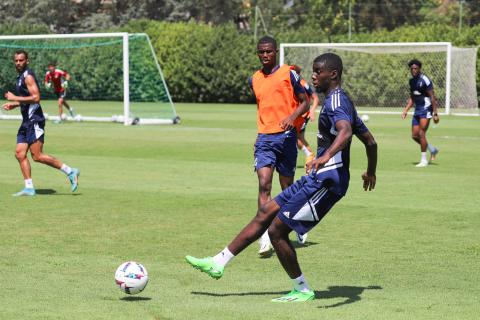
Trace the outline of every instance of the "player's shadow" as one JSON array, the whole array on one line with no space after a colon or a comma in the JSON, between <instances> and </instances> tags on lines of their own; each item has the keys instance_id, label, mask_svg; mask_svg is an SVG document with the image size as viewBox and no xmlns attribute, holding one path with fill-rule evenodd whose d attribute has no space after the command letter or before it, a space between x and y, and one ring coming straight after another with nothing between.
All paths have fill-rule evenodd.
<instances>
[{"instance_id":1,"label":"player's shadow","mask_svg":"<svg viewBox=\"0 0 480 320\"><path fill-rule=\"evenodd\" d=\"M329 305L319 306L319 308L331 308L338 307L360 301L361 299L361 294L366 290L382 290L383 288L379 286L357 287L359 286L331 286L326 289L328 290L320 291L315 291L315 298L319 300L342 298L345 300ZM272 295L279 296L284 295L288 293L288 291L276 292L255 292L233 293L212 293L208 292L192 291L191 294L196 295L200 295L216 297L245 296L255 296Z\"/></svg>"},{"instance_id":2,"label":"player's shadow","mask_svg":"<svg viewBox=\"0 0 480 320\"><path fill-rule=\"evenodd\" d=\"M47 195L64 196L68 195L73 196L77 196L82 194L80 193L59 193L55 190L53 189L36 189L35 191L37 195Z\"/></svg>"},{"instance_id":3,"label":"player's shadow","mask_svg":"<svg viewBox=\"0 0 480 320\"><path fill-rule=\"evenodd\" d=\"M429 162L429 164L427 165L432 166L438 166L439 164L435 162ZM416 165L419 163L417 162L412 162L409 164Z\"/></svg>"},{"instance_id":4,"label":"player's shadow","mask_svg":"<svg viewBox=\"0 0 480 320\"><path fill-rule=\"evenodd\" d=\"M36 189L36 194L43 195L48 195L57 194L57 191L53 189Z\"/></svg>"},{"instance_id":5,"label":"player's shadow","mask_svg":"<svg viewBox=\"0 0 480 320\"><path fill-rule=\"evenodd\" d=\"M366 287L350 286L330 286L324 291L315 291L315 295L316 299L329 299L344 298L344 300L333 304L321 306L318 308L332 308L353 303L361 300L361 294L366 290L380 290L384 289L380 286L370 286Z\"/></svg>"},{"instance_id":6,"label":"player's shadow","mask_svg":"<svg viewBox=\"0 0 480 320\"><path fill-rule=\"evenodd\" d=\"M149 301L153 299L149 297L135 296L126 296L121 298L120 299L120 300L128 302L143 301Z\"/></svg>"}]
</instances>

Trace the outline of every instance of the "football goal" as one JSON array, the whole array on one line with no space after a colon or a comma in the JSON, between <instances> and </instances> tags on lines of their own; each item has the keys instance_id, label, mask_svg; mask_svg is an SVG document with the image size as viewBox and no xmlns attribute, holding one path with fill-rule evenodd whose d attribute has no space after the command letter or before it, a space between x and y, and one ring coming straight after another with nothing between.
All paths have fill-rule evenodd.
<instances>
[{"instance_id":1,"label":"football goal","mask_svg":"<svg viewBox=\"0 0 480 320\"><path fill-rule=\"evenodd\" d=\"M44 86L44 80L48 65L53 62L58 69L68 72L71 77L66 90L66 99L75 110L77 117L67 119L81 121L106 121L120 122L126 125L137 124L173 124L179 121L160 65L148 35L144 34L112 33L93 33L89 34L65 34L0 36L0 87L5 91L9 90L14 92L17 74L12 60L15 50L24 49L29 53L29 66L35 73L39 82L43 108L49 119L58 119L57 97L50 87ZM21 116L18 111L0 112L0 119L16 119Z\"/></svg>"},{"instance_id":2,"label":"football goal","mask_svg":"<svg viewBox=\"0 0 480 320\"><path fill-rule=\"evenodd\" d=\"M280 43L280 63L295 64L303 67L302 76L310 82L312 71L312 61L319 55L326 52L333 52L342 57L344 65L343 80L343 86L357 106L359 112L378 113L401 113L409 96L409 88L408 81L411 77L407 62L414 58L422 61L422 70L432 81L434 85L434 90L440 106L440 111L445 114L459 114L478 115L478 103L476 81L477 48L460 48L454 47L447 41L426 43Z\"/></svg>"}]
</instances>

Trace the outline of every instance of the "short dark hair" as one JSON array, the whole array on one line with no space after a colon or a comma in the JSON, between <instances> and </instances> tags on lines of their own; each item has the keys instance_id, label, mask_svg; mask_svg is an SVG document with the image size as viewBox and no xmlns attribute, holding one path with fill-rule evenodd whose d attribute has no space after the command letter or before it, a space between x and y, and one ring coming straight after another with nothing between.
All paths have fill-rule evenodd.
<instances>
[{"instance_id":1,"label":"short dark hair","mask_svg":"<svg viewBox=\"0 0 480 320\"><path fill-rule=\"evenodd\" d=\"M273 37L269 36L265 36L261 38L260 38L257 44L257 47L260 44L272 44L276 50L277 48L277 43L275 39Z\"/></svg>"},{"instance_id":2,"label":"short dark hair","mask_svg":"<svg viewBox=\"0 0 480 320\"><path fill-rule=\"evenodd\" d=\"M333 53L329 52L316 57L314 60L314 63L323 64L329 71L336 70L337 70L339 78L341 78L343 70L343 63L341 57Z\"/></svg>"},{"instance_id":3,"label":"short dark hair","mask_svg":"<svg viewBox=\"0 0 480 320\"><path fill-rule=\"evenodd\" d=\"M24 54L26 59L28 59L28 54L25 50L21 49L19 49L15 51L14 55Z\"/></svg>"},{"instance_id":4,"label":"short dark hair","mask_svg":"<svg viewBox=\"0 0 480 320\"><path fill-rule=\"evenodd\" d=\"M56 66L56 63L54 62L50 62L48 65L48 67L52 66Z\"/></svg>"},{"instance_id":5,"label":"short dark hair","mask_svg":"<svg viewBox=\"0 0 480 320\"><path fill-rule=\"evenodd\" d=\"M419 60L415 59L413 59L408 62L408 67L411 67L412 65L416 65L420 68L422 68L422 64Z\"/></svg>"}]
</instances>

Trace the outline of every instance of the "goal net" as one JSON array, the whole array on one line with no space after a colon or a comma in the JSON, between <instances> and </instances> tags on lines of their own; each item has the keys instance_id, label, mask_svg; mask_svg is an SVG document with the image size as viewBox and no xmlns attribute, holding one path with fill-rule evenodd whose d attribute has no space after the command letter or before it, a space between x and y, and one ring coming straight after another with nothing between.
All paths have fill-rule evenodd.
<instances>
[{"instance_id":1,"label":"goal net","mask_svg":"<svg viewBox=\"0 0 480 320\"><path fill-rule=\"evenodd\" d=\"M447 42L440 43L284 43L280 45L280 63L295 64L303 67L302 75L307 81L311 79L313 59L323 53L332 51L342 57L344 66L343 75L343 86L357 106L359 112L382 113L401 113L409 96L409 88L408 81L411 77L407 62L414 58L422 61L422 72L428 76L433 82L435 94L439 102L440 112L448 114L478 114L478 103L476 83L476 70L477 48L459 48L453 47Z\"/></svg>"},{"instance_id":2,"label":"goal net","mask_svg":"<svg viewBox=\"0 0 480 320\"><path fill-rule=\"evenodd\" d=\"M57 97L54 91L43 84L49 63L55 63L56 68L67 72L71 78L66 89L66 101L75 109L76 117L70 116L66 119L81 121L109 121L120 122L126 125L135 124L175 124L179 119L176 112L158 61L149 38L146 34L109 33L91 34L0 36L0 88L14 92L17 74L13 62L13 55L16 50L23 49L29 53L29 66L35 73L39 82L43 108L49 119L58 119L58 106ZM19 110L0 113L0 119L19 118Z\"/></svg>"}]
</instances>

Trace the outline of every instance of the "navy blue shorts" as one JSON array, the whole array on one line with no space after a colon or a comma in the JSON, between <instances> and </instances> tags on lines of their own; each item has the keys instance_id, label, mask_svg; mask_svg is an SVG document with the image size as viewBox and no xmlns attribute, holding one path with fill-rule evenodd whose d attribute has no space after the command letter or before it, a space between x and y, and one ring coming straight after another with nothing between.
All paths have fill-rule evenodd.
<instances>
[{"instance_id":1,"label":"navy blue shorts","mask_svg":"<svg viewBox=\"0 0 480 320\"><path fill-rule=\"evenodd\" d=\"M419 126L420 124L420 119L424 119L424 118L428 119L432 118L432 112L430 111L425 111L427 112L416 114L414 114L412 118L412 126Z\"/></svg>"},{"instance_id":2,"label":"navy blue shorts","mask_svg":"<svg viewBox=\"0 0 480 320\"><path fill-rule=\"evenodd\" d=\"M296 140L297 142L296 129L286 132L271 134L258 134L254 150L254 166L256 171L264 167L269 166L274 167L280 175L288 177L294 176L296 167L297 152Z\"/></svg>"},{"instance_id":3,"label":"navy blue shorts","mask_svg":"<svg viewBox=\"0 0 480 320\"><path fill-rule=\"evenodd\" d=\"M28 122L22 122L17 134L17 143L27 143L29 146L38 140L44 143L44 135L45 121L40 121L38 122L32 121Z\"/></svg>"},{"instance_id":4,"label":"navy blue shorts","mask_svg":"<svg viewBox=\"0 0 480 320\"><path fill-rule=\"evenodd\" d=\"M320 180L314 175L304 176L282 192L275 199L276 203L281 207L277 215L281 220L293 230L300 234L305 234L320 222L329 210L344 196L330 191L327 180Z\"/></svg>"},{"instance_id":5,"label":"navy blue shorts","mask_svg":"<svg viewBox=\"0 0 480 320\"><path fill-rule=\"evenodd\" d=\"M65 90L61 92L55 92L55 94L59 100L61 97L63 100L66 96L66 90Z\"/></svg>"}]
</instances>

